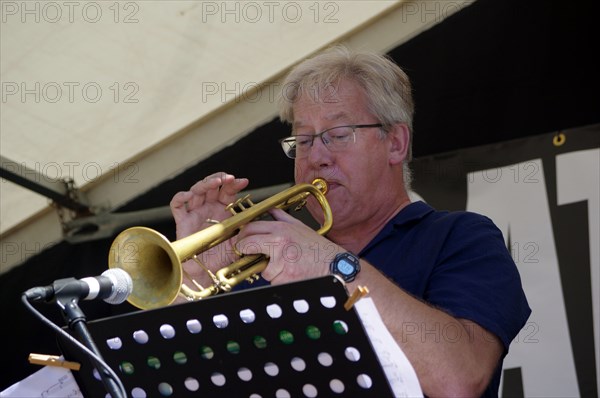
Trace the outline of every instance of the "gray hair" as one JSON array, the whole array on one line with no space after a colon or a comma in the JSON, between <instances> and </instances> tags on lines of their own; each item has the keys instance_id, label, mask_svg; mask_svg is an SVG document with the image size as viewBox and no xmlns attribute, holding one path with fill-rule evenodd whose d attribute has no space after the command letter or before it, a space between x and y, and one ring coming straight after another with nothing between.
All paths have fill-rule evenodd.
<instances>
[{"instance_id":1,"label":"gray hair","mask_svg":"<svg viewBox=\"0 0 600 398\"><path fill-rule=\"evenodd\" d=\"M414 108L411 83L405 72L387 56L368 52L353 52L344 46L338 45L304 61L295 67L288 75L283 82L281 95L279 99L280 119L284 122L294 124L293 105L302 95L311 95L314 100L320 92L336 86L343 79L347 79L357 83L363 89L367 99L369 110L383 125L384 132L396 123L405 123L409 128L409 147L403 169L406 188L410 187L411 175L408 163L412 158L412 127Z\"/></svg>"}]
</instances>

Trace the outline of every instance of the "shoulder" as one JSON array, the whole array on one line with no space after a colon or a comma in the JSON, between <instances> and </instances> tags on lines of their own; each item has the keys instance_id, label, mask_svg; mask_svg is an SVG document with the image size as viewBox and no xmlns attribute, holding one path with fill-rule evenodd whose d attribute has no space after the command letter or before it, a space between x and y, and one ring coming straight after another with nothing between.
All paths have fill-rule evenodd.
<instances>
[{"instance_id":1,"label":"shoulder","mask_svg":"<svg viewBox=\"0 0 600 398\"><path fill-rule=\"evenodd\" d=\"M402 211L407 213L400 217L396 217L392 222L397 226L402 225L406 225L416 229L421 229L429 234L438 235L467 233L471 234L480 233L482 234L489 233L496 235L500 233L500 231L489 217L484 215L468 211L456 211L438 210L423 202L413 202Z\"/></svg>"}]
</instances>

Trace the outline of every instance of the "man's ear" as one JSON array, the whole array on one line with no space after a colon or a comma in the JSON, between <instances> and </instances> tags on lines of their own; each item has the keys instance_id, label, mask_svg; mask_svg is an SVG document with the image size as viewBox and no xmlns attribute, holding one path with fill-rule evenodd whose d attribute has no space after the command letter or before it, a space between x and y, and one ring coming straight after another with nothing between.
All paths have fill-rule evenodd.
<instances>
[{"instance_id":1,"label":"man's ear","mask_svg":"<svg viewBox=\"0 0 600 398\"><path fill-rule=\"evenodd\" d=\"M410 143L410 134L408 126L403 123L397 123L390 128L387 133L387 138L390 144L389 149L389 161L391 165L400 164L408 157L408 150Z\"/></svg>"}]
</instances>

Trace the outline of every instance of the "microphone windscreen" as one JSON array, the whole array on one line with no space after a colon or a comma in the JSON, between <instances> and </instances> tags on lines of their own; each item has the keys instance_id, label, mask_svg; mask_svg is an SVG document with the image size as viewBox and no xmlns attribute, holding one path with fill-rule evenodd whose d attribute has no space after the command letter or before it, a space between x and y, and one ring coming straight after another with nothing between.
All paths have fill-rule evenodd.
<instances>
[{"instance_id":1,"label":"microphone windscreen","mask_svg":"<svg viewBox=\"0 0 600 398\"><path fill-rule=\"evenodd\" d=\"M123 303L129 296L132 292L133 288L133 283L131 278L129 274L124 270L120 268L112 268L103 272L102 276L108 277L113 283L113 288L112 292L110 296L105 298L104 301L110 304L114 304L114 305Z\"/></svg>"}]
</instances>

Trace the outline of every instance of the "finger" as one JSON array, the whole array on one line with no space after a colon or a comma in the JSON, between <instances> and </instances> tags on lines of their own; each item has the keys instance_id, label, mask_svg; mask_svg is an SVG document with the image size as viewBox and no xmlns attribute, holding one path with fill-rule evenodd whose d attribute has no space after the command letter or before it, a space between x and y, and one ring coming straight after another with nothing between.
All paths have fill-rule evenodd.
<instances>
[{"instance_id":1,"label":"finger","mask_svg":"<svg viewBox=\"0 0 600 398\"><path fill-rule=\"evenodd\" d=\"M190 190L197 195L201 196L207 200L205 201L216 201L218 198L219 190L223 182L222 177L213 175L208 177L197 183Z\"/></svg>"},{"instance_id":2,"label":"finger","mask_svg":"<svg viewBox=\"0 0 600 398\"><path fill-rule=\"evenodd\" d=\"M277 277L283 273L285 267L282 263L278 264L271 262L270 261L266 268L262 271L261 276L266 280L269 282L273 282Z\"/></svg>"},{"instance_id":3,"label":"finger","mask_svg":"<svg viewBox=\"0 0 600 398\"><path fill-rule=\"evenodd\" d=\"M269 245L264 245L260 243L267 240L267 234L259 234L255 233L243 237L241 233L236 236L237 239L234 245L236 251L244 255L259 254L264 254L268 256L272 254L269 249Z\"/></svg>"},{"instance_id":4,"label":"finger","mask_svg":"<svg viewBox=\"0 0 600 398\"><path fill-rule=\"evenodd\" d=\"M217 172L205 177L201 180L194 184L190 190L198 194L204 194L213 189L220 187L224 180L228 178L233 178L233 176L227 173L223 172Z\"/></svg>"},{"instance_id":5,"label":"finger","mask_svg":"<svg viewBox=\"0 0 600 398\"><path fill-rule=\"evenodd\" d=\"M189 212L190 205L189 203L193 198L193 194L189 191L177 193L172 199L170 203L171 212L176 222L186 217Z\"/></svg>"},{"instance_id":6,"label":"finger","mask_svg":"<svg viewBox=\"0 0 600 398\"><path fill-rule=\"evenodd\" d=\"M245 178L237 178L230 174L226 174L220 177L220 184L218 187L218 189L207 192L207 200L215 200L221 203L226 204L232 203L236 199L236 195L249 184L249 180Z\"/></svg>"},{"instance_id":7,"label":"finger","mask_svg":"<svg viewBox=\"0 0 600 398\"><path fill-rule=\"evenodd\" d=\"M277 227L276 222L272 221L252 221L241 228L237 236L241 239L240 240L251 236L277 234Z\"/></svg>"},{"instance_id":8,"label":"finger","mask_svg":"<svg viewBox=\"0 0 600 398\"><path fill-rule=\"evenodd\" d=\"M175 194L172 199L169 205L170 205L171 209L176 209L185 208L186 203L190 200L193 195L193 193L189 191L183 191Z\"/></svg>"},{"instance_id":9,"label":"finger","mask_svg":"<svg viewBox=\"0 0 600 398\"><path fill-rule=\"evenodd\" d=\"M269 210L269 214L277 221L281 221L293 224L304 224L303 222L281 209L274 208L274 209Z\"/></svg>"},{"instance_id":10,"label":"finger","mask_svg":"<svg viewBox=\"0 0 600 398\"><path fill-rule=\"evenodd\" d=\"M249 180L246 178L236 178L232 176L224 180L220 190L219 191L219 201L222 203L230 203L235 200L236 195L242 190L248 186Z\"/></svg>"},{"instance_id":11,"label":"finger","mask_svg":"<svg viewBox=\"0 0 600 398\"><path fill-rule=\"evenodd\" d=\"M223 173L223 174L213 177L207 184L210 189L206 191L206 200L212 202L219 201L220 192L223 185L227 183L227 181L234 179L233 175Z\"/></svg>"}]
</instances>

